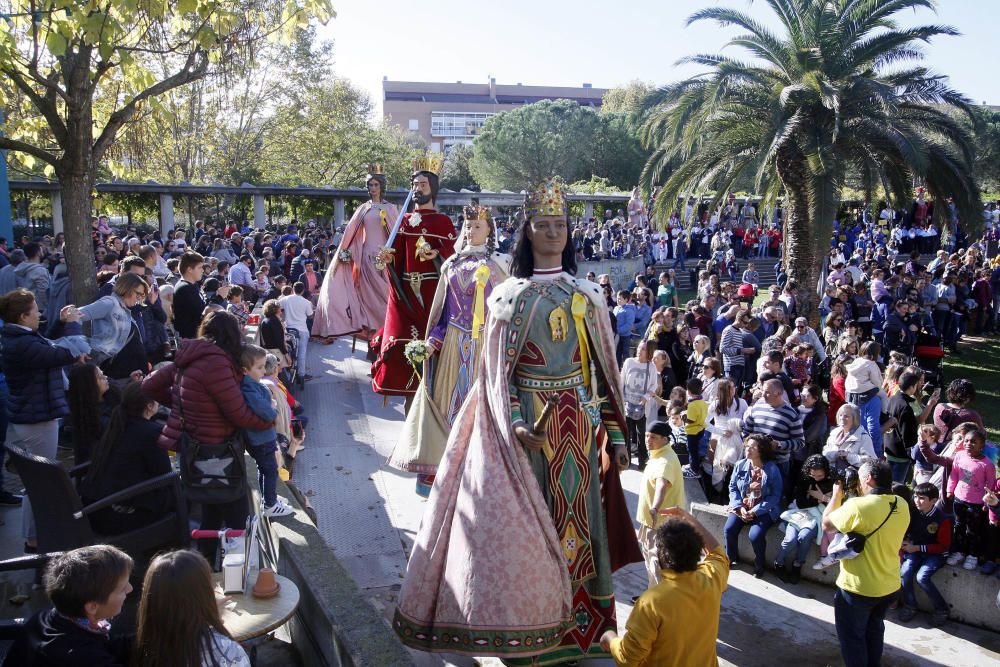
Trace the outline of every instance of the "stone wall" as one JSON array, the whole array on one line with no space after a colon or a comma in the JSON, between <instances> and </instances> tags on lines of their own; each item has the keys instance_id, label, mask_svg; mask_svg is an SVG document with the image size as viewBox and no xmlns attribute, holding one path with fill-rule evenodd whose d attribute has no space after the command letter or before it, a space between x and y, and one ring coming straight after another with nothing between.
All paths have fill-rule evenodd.
<instances>
[{"instance_id":1,"label":"stone wall","mask_svg":"<svg viewBox=\"0 0 1000 667\"><path fill-rule=\"evenodd\" d=\"M577 276L583 278L588 272L592 271L598 276L605 273L610 274L612 287L616 290L627 289L637 272L644 272L645 268L642 259L611 259L613 260L585 261L578 264Z\"/></svg>"}]
</instances>

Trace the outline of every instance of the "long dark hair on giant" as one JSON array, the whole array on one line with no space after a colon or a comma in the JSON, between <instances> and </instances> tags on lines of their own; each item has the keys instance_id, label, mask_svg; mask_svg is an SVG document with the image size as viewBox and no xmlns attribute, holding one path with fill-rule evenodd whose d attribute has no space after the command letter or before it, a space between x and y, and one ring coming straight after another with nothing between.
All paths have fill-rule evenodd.
<instances>
[{"instance_id":1,"label":"long dark hair on giant","mask_svg":"<svg viewBox=\"0 0 1000 667\"><path fill-rule=\"evenodd\" d=\"M527 233L532 217L526 214L517 234L517 241L514 247L511 271L511 275L518 278L530 278L534 272L534 261L531 242ZM563 271L575 276L577 271L576 253L572 237L572 229L567 216L567 225L566 244L562 253L562 263Z\"/></svg>"},{"instance_id":2,"label":"long dark hair on giant","mask_svg":"<svg viewBox=\"0 0 1000 667\"><path fill-rule=\"evenodd\" d=\"M99 442L91 454L91 464L87 472L87 479L91 481L97 479L105 470L109 462L116 458L117 450L121 443L123 434L130 419L142 419L147 407L156 402L141 392L141 383L132 381L121 391L121 401L113 410L107 427Z\"/></svg>"},{"instance_id":3,"label":"long dark hair on giant","mask_svg":"<svg viewBox=\"0 0 1000 667\"><path fill-rule=\"evenodd\" d=\"M240 323L234 315L226 311L209 311L203 318L197 332L198 337L212 342L226 352L237 369L241 368L240 361L242 350L242 337Z\"/></svg>"},{"instance_id":4,"label":"long dark hair on giant","mask_svg":"<svg viewBox=\"0 0 1000 667\"><path fill-rule=\"evenodd\" d=\"M232 637L223 624L213 590L211 566L200 553L190 550L179 550L162 554L155 558L146 572L138 615L133 664L140 664L152 667L189 667L202 664L206 657L213 655L213 631L226 637ZM215 664L214 658L208 664Z\"/></svg>"},{"instance_id":5,"label":"long dark hair on giant","mask_svg":"<svg viewBox=\"0 0 1000 667\"><path fill-rule=\"evenodd\" d=\"M115 391L111 386L102 398L98 382L98 367L92 363L72 365L68 373L68 388L66 395L70 410L69 422L74 453L74 464L80 464L90 460L93 454L91 449L101 437L102 433L101 419L103 414L102 401L117 402Z\"/></svg>"}]
</instances>

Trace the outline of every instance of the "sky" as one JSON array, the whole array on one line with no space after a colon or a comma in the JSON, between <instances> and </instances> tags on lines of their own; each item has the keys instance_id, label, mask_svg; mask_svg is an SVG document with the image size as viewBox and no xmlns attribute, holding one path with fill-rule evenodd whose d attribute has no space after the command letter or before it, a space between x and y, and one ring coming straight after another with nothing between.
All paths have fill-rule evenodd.
<instances>
[{"instance_id":1,"label":"sky","mask_svg":"<svg viewBox=\"0 0 1000 667\"><path fill-rule=\"evenodd\" d=\"M721 28L708 21L685 27L686 18L699 9L714 6L728 6L746 10L767 24L777 23L765 2L742 0L631 0L614 2L591 0L427 0L423 3L400 0L333 0L337 16L320 29L320 37L334 40L335 75L347 78L370 94L381 117L382 77L400 81L485 82L492 76L501 84L576 86L589 82L596 88L611 88L636 79L660 85L703 71L702 67L674 65L679 58L696 53L717 53L738 28ZM926 67L950 77L950 85L977 103L1000 104L996 27L1000 18L1000 0L939 0L936 14L926 10L901 14L898 19L905 25L942 24L956 27L962 36L941 37L924 46ZM731 47L722 53L739 54L739 50Z\"/></svg>"}]
</instances>

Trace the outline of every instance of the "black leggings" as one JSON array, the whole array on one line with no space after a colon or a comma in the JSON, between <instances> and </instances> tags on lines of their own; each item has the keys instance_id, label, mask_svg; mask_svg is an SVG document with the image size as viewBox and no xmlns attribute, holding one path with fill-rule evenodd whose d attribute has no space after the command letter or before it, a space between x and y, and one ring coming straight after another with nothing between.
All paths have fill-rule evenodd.
<instances>
[{"instance_id":1,"label":"black leggings","mask_svg":"<svg viewBox=\"0 0 1000 667\"><path fill-rule=\"evenodd\" d=\"M645 463L648 459L648 454L645 443L645 439L646 421L645 417L636 420L626 417L628 444L630 452L634 449L640 464Z\"/></svg>"},{"instance_id":2,"label":"black leggings","mask_svg":"<svg viewBox=\"0 0 1000 667\"><path fill-rule=\"evenodd\" d=\"M233 502L222 504L204 504L201 509L202 513L201 530L218 530L224 527L233 530L241 530L245 528L247 519L249 515L249 503L245 496ZM216 552L219 546L218 539L199 539L198 549L214 567L216 560Z\"/></svg>"},{"instance_id":3,"label":"black leggings","mask_svg":"<svg viewBox=\"0 0 1000 667\"><path fill-rule=\"evenodd\" d=\"M956 498L953 504L955 522L954 527L952 552L957 552L978 557L983 557L982 549L985 543L987 524L987 516L983 506L962 501Z\"/></svg>"}]
</instances>

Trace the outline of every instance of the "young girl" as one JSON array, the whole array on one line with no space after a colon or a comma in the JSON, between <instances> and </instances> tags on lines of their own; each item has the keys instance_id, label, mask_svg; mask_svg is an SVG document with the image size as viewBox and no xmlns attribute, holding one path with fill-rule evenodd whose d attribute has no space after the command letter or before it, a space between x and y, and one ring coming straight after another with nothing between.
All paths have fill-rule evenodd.
<instances>
[{"instance_id":1,"label":"young girl","mask_svg":"<svg viewBox=\"0 0 1000 667\"><path fill-rule=\"evenodd\" d=\"M188 550L180 550L160 555L154 559L146 573L139 611L134 663L150 667L213 665L221 667L250 667L250 661L243 648L234 640L222 622L214 593L209 563L199 553Z\"/></svg>"},{"instance_id":2,"label":"young girl","mask_svg":"<svg viewBox=\"0 0 1000 667\"><path fill-rule=\"evenodd\" d=\"M801 469L801 474L795 486L794 497L794 508L790 507L788 512L781 516L787 521L785 536L775 557L774 568L781 580L791 584L798 584L802 567L819 530L822 509L820 505L829 502L832 492L833 484L827 459L816 453L808 458ZM791 567L786 570L786 556L794 548L795 556ZM811 508L817 508L819 513L803 511Z\"/></svg>"},{"instance_id":3,"label":"young girl","mask_svg":"<svg viewBox=\"0 0 1000 667\"><path fill-rule=\"evenodd\" d=\"M940 429L932 424L922 424L918 430L918 444L912 448L911 455L915 462L914 473L914 485L930 481L935 468L934 464L927 460L921 453L921 447L928 447L936 454L940 454L944 448L945 442L939 442L940 436Z\"/></svg>"},{"instance_id":4,"label":"young girl","mask_svg":"<svg viewBox=\"0 0 1000 667\"><path fill-rule=\"evenodd\" d=\"M954 549L947 563L953 566L963 562L963 569L974 570L979 566L978 559L982 558L987 516L983 498L985 490L994 488L996 480L996 467L994 462L985 456L986 434L978 427L966 433L964 440L964 450L955 454L947 485L947 495L953 497L953 513L955 518L954 537Z\"/></svg>"}]
</instances>

